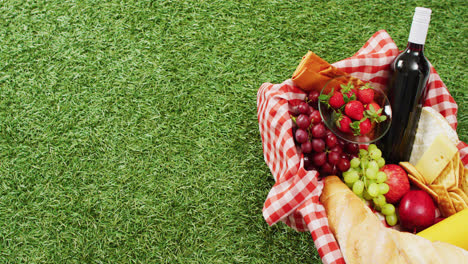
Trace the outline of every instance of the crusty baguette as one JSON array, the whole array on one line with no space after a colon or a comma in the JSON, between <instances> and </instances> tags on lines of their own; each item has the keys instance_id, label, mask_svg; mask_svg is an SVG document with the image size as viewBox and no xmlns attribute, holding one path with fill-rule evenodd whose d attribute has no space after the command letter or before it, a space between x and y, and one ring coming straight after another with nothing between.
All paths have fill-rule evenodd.
<instances>
[{"instance_id":1,"label":"crusty baguette","mask_svg":"<svg viewBox=\"0 0 468 264\"><path fill-rule=\"evenodd\" d=\"M326 211L330 228L338 242L345 260L348 264L359 263L413 263L417 264L426 263L468 263L468 251L447 243L439 242L432 242L419 236L405 232L401 232L385 227L371 210L336 176L329 176L324 179L324 187L320 200L324 206Z\"/></svg>"}]
</instances>

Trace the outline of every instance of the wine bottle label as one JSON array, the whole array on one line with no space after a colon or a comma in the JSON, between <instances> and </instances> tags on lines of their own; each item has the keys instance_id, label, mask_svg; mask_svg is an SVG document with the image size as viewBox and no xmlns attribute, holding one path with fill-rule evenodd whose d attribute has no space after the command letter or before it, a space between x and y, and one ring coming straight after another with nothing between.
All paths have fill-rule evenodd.
<instances>
[{"instance_id":1,"label":"wine bottle label","mask_svg":"<svg viewBox=\"0 0 468 264\"><path fill-rule=\"evenodd\" d=\"M424 45L425 43L426 38L428 30L430 19L431 14L431 10L427 8L417 7L415 10L415 12L409 36L408 42Z\"/></svg>"}]
</instances>

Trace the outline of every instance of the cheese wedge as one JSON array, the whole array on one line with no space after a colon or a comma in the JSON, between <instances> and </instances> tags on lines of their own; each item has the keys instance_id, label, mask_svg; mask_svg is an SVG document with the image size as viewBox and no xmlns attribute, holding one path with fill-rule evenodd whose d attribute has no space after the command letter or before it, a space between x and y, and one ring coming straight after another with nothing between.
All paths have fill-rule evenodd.
<instances>
[{"instance_id":1,"label":"cheese wedge","mask_svg":"<svg viewBox=\"0 0 468 264\"><path fill-rule=\"evenodd\" d=\"M418 171L423 175L429 185L437 178L442 171L449 163L457 152L458 150L455 145L451 142L445 134L439 134L434 140L428 149L424 153L415 166Z\"/></svg>"},{"instance_id":2,"label":"cheese wedge","mask_svg":"<svg viewBox=\"0 0 468 264\"><path fill-rule=\"evenodd\" d=\"M427 239L431 241L439 241L446 242L451 244L462 248L468 251L468 228L466 228L466 223L468 223L468 209L464 209L464 210L457 213L424 230L417 234L418 235Z\"/></svg>"},{"instance_id":3,"label":"cheese wedge","mask_svg":"<svg viewBox=\"0 0 468 264\"><path fill-rule=\"evenodd\" d=\"M412 150L409 161L412 164L416 164L429 147L431 143L439 134L445 134L450 140L456 146L459 142L458 136L455 130L453 130L446 119L437 111L430 107L423 107L416 132Z\"/></svg>"}]
</instances>

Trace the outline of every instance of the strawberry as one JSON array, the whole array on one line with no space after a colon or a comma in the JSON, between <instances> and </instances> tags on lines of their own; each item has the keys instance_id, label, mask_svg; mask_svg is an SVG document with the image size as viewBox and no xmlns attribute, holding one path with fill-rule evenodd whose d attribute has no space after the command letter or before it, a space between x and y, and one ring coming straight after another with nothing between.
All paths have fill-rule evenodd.
<instances>
[{"instance_id":1,"label":"strawberry","mask_svg":"<svg viewBox=\"0 0 468 264\"><path fill-rule=\"evenodd\" d=\"M363 115L364 110L364 106L363 105L360 101L355 100L348 102L345 106L345 114L349 116L351 118L355 120L360 120L363 118L364 114Z\"/></svg>"},{"instance_id":2,"label":"strawberry","mask_svg":"<svg viewBox=\"0 0 468 264\"><path fill-rule=\"evenodd\" d=\"M374 98L374 91L370 85L367 84L358 89L357 96L358 100L364 104L367 104L372 102Z\"/></svg>"},{"instance_id":3,"label":"strawberry","mask_svg":"<svg viewBox=\"0 0 468 264\"><path fill-rule=\"evenodd\" d=\"M358 90L357 96L358 100L362 102L363 104L367 104L373 101L374 95L374 90L372 89L364 89L362 90Z\"/></svg>"},{"instance_id":4,"label":"strawberry","mask_svg":"<svg viewBox=\"0 0 468 264\"><path fill-rule=\"evenodd\" d=\"M346 96L345 102L352 101L352 100L356 100L356 90L354 87L354 85L350 82L346 85L341 85L341 90L342 94Z\"/></svg>"},{"instance_id":5,"label":"strawberry","mask_svg":"<svg viewBox=\"0 0 468 264\"><path fill-rule=\"evenodd\" d=\"M356 95L357 93L355 89L351 89L353 90L348 91L346 94L347 97L352 100L353 99L355 99L357 95Z\"/></svg>"},{"instance_id":6,"label":"strawberry","mask_svg":"<svg viewBox=\"0 0 468 264\"><path fill-rule=\"evenodd\" d=\"M350 125L351 128L355 136L365 135L366 134L370 132L372 128L372 125L369 119L367 118L363 118L362 120L353 122Z\"/></svg>"},{"instance_id":7,"label":"strawberry","mask_svg":"<svg viewBox=\"0 0 468 264\"><path fill-rule=\"evenodd\" d=\"M368 104L367 104L365 109L366 111L368 110L372 112L374 112L374 111L378 113L378 116L381 116L381 111L378 111L382 108L375 102L373 101Z\"/></svg>"},{"instance_id":8,"label":"strawberry","mask_svg":"<svg viewBox=\"0 0 468 264\"><path fill-rule=\"evenodd\" d=\"M370 120L367 117L363 122L362 120L359 126L361 135L365 135L369 133L371 130L371 126L372 128Z\"/></svg>"},{"instance_id":9,"label":"strawberry","mask_svg":"<svg viewBox=\"0 0 468 264\"><path fill-rule=\"evenodd\" d=\"M371 120L371 122L379 123L384 121L388 118L384 115L383 117L382 114L382 110L383 110L377 103L373 102L370 102L366 107L366 109L363 115Z\"/></svg>"},{"instance_id":10,"label":"strawberry","mask_svg":"<svg viewBox=\"0 0 468 264\"><path fill-rule=\"evenodd\" d=\"M343 96L343 94L339 92L336 92L330 97L329 102L330 106L335 109L338 109L344 105L345 103Z\"/></svg>"},{"instance_id":11,"label":"strawberry","mask_svg":"<svg viewBox=\"0 0 468 264\"><path fill-rule=\"evenodd\" d=\"M336 124L339 130L345 133L352 133L350 125L352 121L351 120L348 116L344 115L341 115L337 121L336 120Z\"/></svg>"}]
</instances>

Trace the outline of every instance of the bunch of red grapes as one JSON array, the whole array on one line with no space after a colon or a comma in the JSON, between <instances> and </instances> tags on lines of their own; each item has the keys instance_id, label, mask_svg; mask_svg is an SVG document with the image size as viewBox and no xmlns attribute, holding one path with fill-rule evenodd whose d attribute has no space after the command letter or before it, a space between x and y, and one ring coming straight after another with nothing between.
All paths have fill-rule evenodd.
<instances>
[{"instance_id":1,"label":"bunch of red grapes","mask_svg":"<svg viewBox=\"0 0 468 264\"><path fill-rule=\"evenodd\" d=\"M304 155L304 166L306 170L315 170L319 172L321 176L332 175L341 175L341 173L347 171L350 167L350 160L355 157L358 157L359 149L359 144L345 142L330 131L325 125L318 109L319 92L315 91L310 91L305 100L295 105L291 105L290 112L293 123L293 133L296 144L300 149Z\"/></svg>"}]
</instances>

